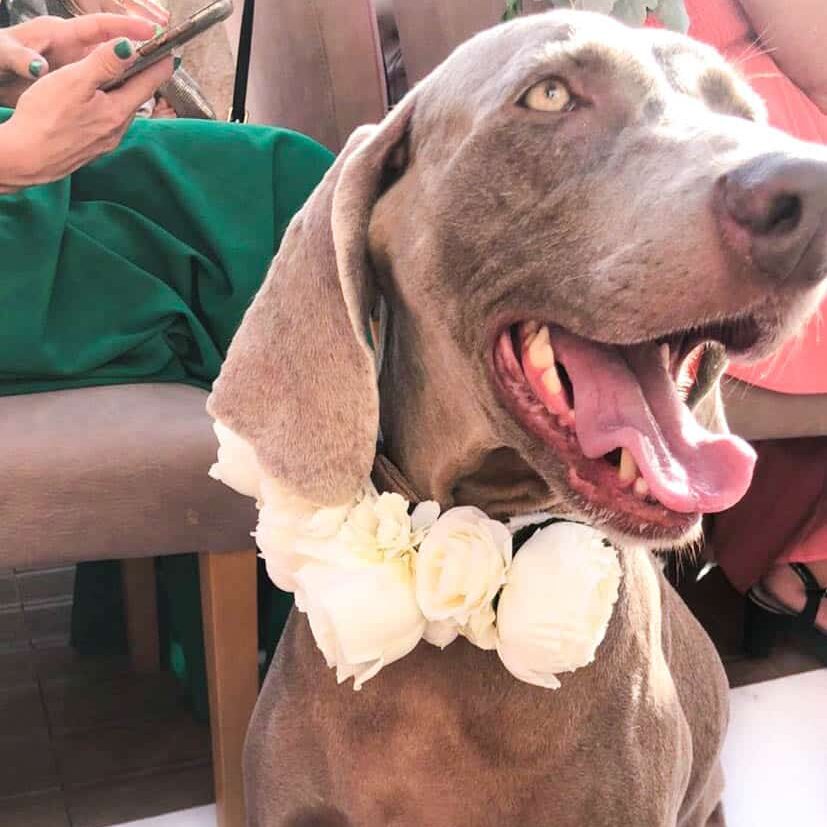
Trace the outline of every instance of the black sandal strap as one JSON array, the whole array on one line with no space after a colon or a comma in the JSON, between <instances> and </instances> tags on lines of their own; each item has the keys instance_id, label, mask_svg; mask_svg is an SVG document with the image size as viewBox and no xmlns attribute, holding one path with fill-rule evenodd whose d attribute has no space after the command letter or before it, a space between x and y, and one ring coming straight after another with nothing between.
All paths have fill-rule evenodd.
<instances>
[{"instance_id":1,"label":"black sandal strap","mask_svg":"<svg viewBox=\"0 0 827 827\"><path fill-rule=\"evenodd\" d=\"M809 626L815 626L818 612L823 599L827 598L827 587L822 586L809 568L804 563L791 563L790 567L803 582L807 599L805 606L799 617L801 622Z\"/></svg>"}]
</instances>

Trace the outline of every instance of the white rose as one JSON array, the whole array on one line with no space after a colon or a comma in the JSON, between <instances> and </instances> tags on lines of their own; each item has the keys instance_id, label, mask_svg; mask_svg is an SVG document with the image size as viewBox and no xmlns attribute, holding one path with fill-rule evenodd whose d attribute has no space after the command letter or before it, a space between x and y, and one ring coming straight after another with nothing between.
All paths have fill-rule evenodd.
<instances>
[{"instance_id":1,"label":"white rose","mask_svg":"<svg viewBox=\"0 0 827 827\"><path fill-rule=\"evenodd\" d=\"M344 506L319 509L307 500L288 493L274 480L264 479L261 486L261 506L257 528L254 535L270 579L283 591L296 591L295 574L300 567L313 560L324 560L338 558L341 548L337 537L353 503Z\"/></svg>"},{"instance_id":2,"label":"white rose","mask_svg":"<svg viewBox=\"0 0 827 827\"><path fill-rule=\"evenodd\" d=\"M261 496L261 481L266 476L257 459L253 446L222 423L217 420L212 425L219 443L217 451L217 460L209 470L209 476L220 481L242 494L259 500Z\"/></svg>"},{"instance_id":3,"label":"white rose","mask_svg":"<svg viewBox=\"0 0 827 827\"><path fill-rule=\"evenodd\" d=\"M429 623L425 635L427 640L444 648L458 635L462 634L479 647L492 650L496 644L495 615L492 602L505 581L507 569L511 561L511 534L502 523L489 519L481 510L471 507L458 507L445 512L436 522L422 541L416 561L416 592L418 603Z\"/></svg>"},{"instance_id":4,"label":"white rose","mask_svg":"<svg viewBox=\"0 0 827 827\"><path fill-rule=\"evenodd\" d=\"M303 566L294 574L297 584L296 607L307 614L312 633L329 667L335 667L339 684L353 676L356 691L385 666L403 657L413 650L423 635L426 623L416 602L411 569L404 560L396 559L383 563L350 569L314 562Z\"/></svg>"},{"instance_id":5,"label":"white rose","mask_svg":"<svg viewBox=\"0 0 827 827\"><path fill-rule=\"evenodd\" d=\"M615 548L605 545L603 536L596 530L578 523L562 522L537 531L515 556L498 603L497 613L498 653L506 668L519 679L545 688L558 688L561 684L555 675L585 666L593 661L597 648L603 639L618 595L621 572Z\"/></svg>"},{"instance_id":6,"label":"white rose","mask_svg":"<svg viewBox=\"0 0 827 827\"><path fill-rule=\"evenodd\" d=\"M412 515L408 514L408 501L397 493L383 493L379 495L374 490L365 495L350 512L342 528L341 539L344 547L367 562L380 562L394 558L409 557L415 546L421 541L424 530L438 517L439 509L437 504L429 501L418 505Z\"/></svg>"}]
</instances>

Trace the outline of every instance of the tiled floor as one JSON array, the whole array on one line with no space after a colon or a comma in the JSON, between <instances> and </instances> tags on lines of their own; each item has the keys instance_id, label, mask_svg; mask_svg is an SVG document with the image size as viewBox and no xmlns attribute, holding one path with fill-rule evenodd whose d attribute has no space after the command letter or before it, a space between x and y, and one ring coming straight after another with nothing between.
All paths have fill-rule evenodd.
<instances>
[{"instance_id":1,"label":"tiled floor","mask_svg":"<svg viewBox=\"0 0 827 827\"><path fill-rule=\"evenodd\" d=\"M758 660L747 658L742 651L743 619L743 599L725 579L719 569L713 569L700 580L696 580L697 570L689 565L677 579L679 592L703 625L716 645L723 661L732 687L737 687L818 669L823 665L794 638L780 640L767 660Z\"/></svg>"},{"instance_id":2,"label":"tiled floor","mask_svg":"<svg viewBox=\"0 0 827 827\"><path fill-rule=\"evenodd\" d=\"M125 659L79 659L69 648L33 649L0 656L0 824L4 827L103 827L211 802L213 798L208 726L196 722L182 701L176 684L169 674L142 677L132 674Z\"/></svg>"},{"instance_id":3,"label":"tiled floor","mask_svg":"<svg viewBox=\"0 0 827 827\"><path fill-rule=\"evenodd\" d=\"M147 819L140 827L214 827L214 808L203 806L213 801L208 727L194 721L169 675L142 677L131 674L124 658L82 660L65 647L0 654L0 826L5 827L104 827ZM765 804L757 814L749 809L756 782L772 801L809 801L811 820L788 819L786 823L827 823L827 805L819 813L819 802L807 785L816 768L823 778L827 725L821 711L827 687L827 671L812 672L820 663L790 640L777 648L770 660L753 662L740 654L742 600L715 570L697 583L694 571L686 570L680 590L717 643L733 686L745 688L733 692L733 726L728 749L730 827L762 827L770 806ZM769 783L776 753L786 769L778 776L788 781L782 789ZM782 676L810 672L799 677L775 680ZM793 769L803 755L803 771ZM798 782L805 786L793 796Z\"/></svg>"}]
</instances>

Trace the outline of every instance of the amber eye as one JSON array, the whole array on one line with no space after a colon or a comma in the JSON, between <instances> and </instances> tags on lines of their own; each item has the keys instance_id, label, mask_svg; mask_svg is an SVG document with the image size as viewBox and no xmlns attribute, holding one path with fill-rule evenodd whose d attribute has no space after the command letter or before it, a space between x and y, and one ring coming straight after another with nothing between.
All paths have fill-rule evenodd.
<instances>
[{"instance_id":1,"label":"amber eye","mask_svg":"<svg viewBox=\"0 0 827 827\"><path fill-rule=\"evenodd\" d=\"M523 105L530 109L541 111L556 113L569 111L574 108L574 100L572 95L565 83L558 79L550 78L542 81L531 87L524 95L521 101Z\"/></svg>"}]
</instances>

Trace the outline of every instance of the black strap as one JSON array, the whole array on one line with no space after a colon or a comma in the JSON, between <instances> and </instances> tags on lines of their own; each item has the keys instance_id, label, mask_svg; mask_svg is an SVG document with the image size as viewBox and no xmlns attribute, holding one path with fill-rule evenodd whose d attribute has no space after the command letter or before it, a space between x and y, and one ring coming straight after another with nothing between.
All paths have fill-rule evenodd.
<instances>
[{"instance_id":1,"label":"black strap","mask_svg":"<svg viewBox=\"0 0 827 827\"><path fill-rule=\"evenodd\" d=\"M254 0L244 0L239 39L232 105L229 118L230 122L242 123L246 121L246 100L251 53L254 13Z\"/></svg>"},{"instance_id":2,"label":"black strap","mask_svg":"<svg viewBox=\"0 0 827 827\"><path fill-rule=\"evenodd\" d=\"M808 626L815 626L818 612L823 599L827 598L827 588L823 587L805 564L796 562L789 565L804 583L807 600L805 607L799 616L802 622Z\"/></svg>"}]
</instances>

